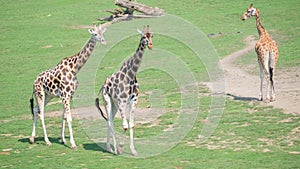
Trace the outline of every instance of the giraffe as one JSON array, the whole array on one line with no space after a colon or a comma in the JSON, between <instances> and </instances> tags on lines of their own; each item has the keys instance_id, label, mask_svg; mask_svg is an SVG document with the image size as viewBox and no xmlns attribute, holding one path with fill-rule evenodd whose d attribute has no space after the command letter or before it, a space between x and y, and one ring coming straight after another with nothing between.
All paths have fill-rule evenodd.
<instances>
[{"instance_id":1,"label":"giraffe","mask_svg":"<svg viewBox=\"0 0 300 169\"><path fill-rule=\"evenodd\" d=\"M107 28L102 28L100 24L98 28L95 24L93 29L88 29L89 32L92 36L83 48L76 54L72 56L64 58L61 62L57 64L54 68L44 71L38 75L33 85L33 92L32 97L30 100L31 106L31 110L34 120L33 126L33 130L30 139L30 143L34 143L34 141L36 134L36 129L37 117L38 113L41 120L44 134L44 138L46 145L50 146L52 144L49 140L47 135L46 128L44 120L44 108L49 101L53 98L58 97L60 98L63 104L62 124L61 135L61 140L63 144L66 144L66 140L64 135L65 125L66 120L69 128L70 140L71 148L75 150L76 146L73 136L72 125L72 118L70 108L70 103L73 95L78 85L77 74L84 65L93 51L97 41L104 45L106 44L103 34ZM37 104L35 108L34 107L33 99L34 95L36 100Z\"/></svg>"},{"instance_id":2,"label":"giraffe","mask_svg":"<svg viewBox=\"0 0 300 169\"><path fill-rule=\"evenodd\" d=\"M143 31L137 30L141 35L139 46L134 55L124 62L119 70L106 79L105 84L100 88L99 95L102 90L102 96L104 104L106 111L106 118L103 112L99 106L99 98L96 98L96 106L103 117L107 122L108 126L107 141L107 150L115 154L122 154L124 145L125 133L128 128L130 133L130 148L132 156L136 156L138 155L134 147L133 139L134 119L134 111L136 107L138 100L139 85L137 81L136 76L138 69L141 63L144 52L146 48L152 49L152 36L149 25L147 27L145 26ZM116 137L115 137L113 120L115 115L118 110L123 121L122 125L123 129L123 133L118 149L116 143ZM129 126L125 114L125 109L129 103ZM113 140L114 145L114 149L111 149L110 140L111 135Z\"/></svg>"},{"instance_id":3,"label":"giraffe","mask_svg":"<svg viewBox=\"0 0 300 169\"><path fill-rule=\"evenodd\" d=\"M256 23L259 36L259 40L257 42L255 46L255 50L257 54L258 62L260 69L260 87L259 100L263 102L263 84L264 78L265 78L267 82L266 95L266 102L271 101L275 101L274 75L278 58L278 46L276 42L275 42L264 28L261 23L260 19L259 10L253 7L253 4L250 4L250 6L244 13L241 18L243 21L252 16L255 16L256 20ZM271 88L271 90L269 93L269 88ZM271 94L271 99L270 96L270 92Z\"/></svg>"}]
</instances>

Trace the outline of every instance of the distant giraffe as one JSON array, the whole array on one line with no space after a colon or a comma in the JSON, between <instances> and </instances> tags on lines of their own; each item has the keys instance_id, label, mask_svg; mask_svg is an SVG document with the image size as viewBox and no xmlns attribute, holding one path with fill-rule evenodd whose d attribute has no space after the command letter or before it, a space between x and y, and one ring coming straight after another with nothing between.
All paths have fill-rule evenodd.
<instances>
[{"instance_id":1,"label":"distant giraffe","mask_svg":"<svg viewBox=\"0 0 300 169\"><path fill-rule=\"evenodd\" d=\"M256 16L256 22L257 28L259 35L259 39L256 44L255 48L256 54L257 52L258 61L260 69L260 80L261 78L260 89L259 100L263 101L263 81L266 75L267 86L266 93L266 100L269 101L275 101L274 75L278 58L278 46L276 42L272 39L268 33L264 28L261 23L260 19L259 10L253 7L253 3L250 6L242 16L241 18L243 21L252 16ZM271 86L271 99L270 96L269 89Z\"/></svg>"},{"instance_id":2,"label":"distant giraffe","mask_svg":"<svg viewBox=\"0 0 300 169\"><path fill-rule=\"evenodd\" d=\"M115 154L120 154L123 152L125 133L128 128L129 127L130 135L130 148L132 156L137 156L137 153L134 147L133 140L134 116L134 111L136 107L138 101L138 97L139 87L136 77L137 72L142 60L143 55L147 45L149 49L152 49L152 34L149 25L142 31L138 30L141 35L139 46L134 55L124 62L120 69L109 77L106 80L100 91L102 91L102 95L107 115L106 118L99 106L99 100L100 99L96 98L96 106L101 114L106 119L108 124L107 143L107 150ZM117 148L113 122L114 117L117 111L119 111L123 120L123 129L124 131L123 136L121 139L119 147ZM128 103L130 105L129 110L129 126L125 115L125 110ZM110 141L112 135L114 146L114 150L111 148Z\"/></svg>"},{"instance_id":3,"label":"distant giraffe","mask_svg":"<svg viewBox=\"0 0 300 169\"><path fill-rule=\"evenodd\" d=\"M92 36L82 50L76 54L72 56L68 57L64 59L58 64L54 68L44 71L38 75L33 85L33 94L36 99L37 105L34 109L33 96L30 100L31 106L31 110L34 118L33 129L32 134L30 138L30 142L33 143L36 135L36 128L37 118L38 112L40 117L44 134L44 139L47 145L52 145L48 138L44 121L44 108L49 101L53 98L58 97L60 98L63 104L64 108L62 118L62 126L61 135L62 143L66 144L65 135L64 137L65 122L67 121L69 129L71 148L75 150L76 146L73 136L72 125L71 126L72 119L70 107L70 103L73 95L78 85L77 74L84 65L93 51L97 40L102 44L106 44L103 34L106 29L101 27L100 24L98 28L95 24L94 29L89 29L89 31Z\"/></svg>"}]
</instances>

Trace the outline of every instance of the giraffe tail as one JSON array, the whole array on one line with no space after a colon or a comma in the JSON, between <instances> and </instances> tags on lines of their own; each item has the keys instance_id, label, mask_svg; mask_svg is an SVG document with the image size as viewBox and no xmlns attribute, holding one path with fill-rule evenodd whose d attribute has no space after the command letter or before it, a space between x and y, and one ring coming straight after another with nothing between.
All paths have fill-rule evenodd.
<instances>
[{"instance_id":1,"label":"giraffe tail","mask_svg":"<svg viewBox=\"0 0 300 169\"><path fill-rule=\"evenodd\" d=\"M273 78L274 72L274 68L273 67L269 67L270 78L271 86L273 89L274 91L274 82Z\"/></svg>"},{"instance_id":2,"label":"giraffe tail","mask_svg":"<svg viewBox=\"0 0 300 169\"><path fill-rule=\"evenodd\" d=\"M104 114L99 105L99 98L96 98L95 103L96 106L102 117L107 121L107 119L104 115Z\"/></svg>"},{"instance_id":3,"label":"giraffe tail","mask_svg":"<svg viewBox=\"0 0 300 169\"><path fill-rule=\"evenodd\" d=\"M34 101L33 96L30 100L30 105L32 116L34 116Z\"/></svg>"}]
</instances>

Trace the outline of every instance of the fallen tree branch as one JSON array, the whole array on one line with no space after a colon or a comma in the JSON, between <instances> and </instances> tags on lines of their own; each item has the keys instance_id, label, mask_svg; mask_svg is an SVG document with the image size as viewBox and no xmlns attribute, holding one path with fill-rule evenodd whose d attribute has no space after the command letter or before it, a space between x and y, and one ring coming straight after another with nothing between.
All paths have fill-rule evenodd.
<instances>
[{"instance_id":1,"label":"fallen tree branch","mask_svg":"<svg viewBox=\"0 0 300 169\"><path fill-rule=\"evenodd\" d=\"M148 18L152 18L161 17L159 16L153 16L138 14L128 15L130 14L126 14L122 16L120 16L120 15L116 17L111 17L113 16L108 17L100 18L97 20L104 21L109 21L114 23L124 21L128 21L134 19Z\"/></svg>"},{"instance_id":2,"label":"fallen tree branch","mask_svg":"<svg viewBox=\"0 0 300 169\"><path fill-rule=\"evenodd\" d=\"M108 10L110 9L105 10L106 12L111 13L111 16L99 18L98 20L101 21L109 21L105 23L101 23L104 24L106 26L108 26L114 23L125 21L128 21L133 19L150 18L154 18L158 17L163 16L164 13L163 10L156 7L155 8L147 6L146 5L135 2L133 2L126 0L116 0L115 3L116 6L127 8L125 9L117 8L113 10ZM144 14L133 14L135 10Z\"/></svg>"},{"instance_id":3,"label":"fallen tree branch","mask_svg":"<svg viewBox=\"0 0 300 169\"><path fill-rule=\"evenodd\" d=\"M165 13L164 12L163 10L156 7L155 8L147 6L146 5L135 2L133 2L125 0L116 0L115 5L117 5L121 7L123 7L127 9L133 9L139 12L143 13L147 15L156 16L161 16Z\"/></svg>"}]
</instances>

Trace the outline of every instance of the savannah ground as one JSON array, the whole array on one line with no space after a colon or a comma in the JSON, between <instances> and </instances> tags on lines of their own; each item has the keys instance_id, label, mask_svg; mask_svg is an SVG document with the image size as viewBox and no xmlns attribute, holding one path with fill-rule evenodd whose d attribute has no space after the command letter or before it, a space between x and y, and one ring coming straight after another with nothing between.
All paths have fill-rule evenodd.
<instances>
[{"instance_id":1,"label":"savannah ground","mask_svg":"<svg viewBox=\"0 0 300 169\"><path fill-rule=\"evenodd\" d=\"M88 136L80 120L75 117L73 121L74 136L78 146L77 150L72 150L67 146L60 144L61 115L55 116L48 112L61 111L61 105L54 105L46 107L46 121L49 137L53 144L51 147L45 146L42 131L39 122L37 142L30 145L28 139L31 133L33 122L29 107L29 100L32 94L32 84L37 74L56 65L63 58L74 54L79 51L90 36L87 31L82 25L91 25L97 18L108 15L103 10L115 8L112 1L92 1L88 2L60 1L7 1L1 0L0 54L1 60L0 75L1 79L0 106L0 159L2 168L65 168L69 167L78 168L208 168L300 168L300 139L299 110L288 112L284 109L275 108L270 104L261 103L251 99L234 99L239 98L257 98L259 79L255 53L250 51L237 59L230 61L230 65L242 71L245 77L239 79L249 80L248 76L252 77L249 88L238 91L229 91L222 117L216 129L209 139L204 142L199 142L199 133L207 122L207 117L210 111L210 91L202 84L208 80L204 65L199 60L195 60L196 56L187 46L173 39L158 35L154 35L154 46L169 50L185 61L194 74L199 85L199 113L191 130L177 145L168 151L152 157L142 158L133 158L109 154ZM215 47L221 59L237 51L246 48L248 44L244 40L251 34L257 39L257 32L254 18L243 22L239 19L241 15L251 2L245 1L177 1L165 1L138 1L151 6L156 6L164 9L166 13L178 16L192 23L206 34L222 32L221 36L213 37L209 39ZM288 105L289 101L279 98L286 97L293 97L299 104L299 76L298 72L300 63L299 32L300 26L298 21L300 1L268 1L253 1L255 7L260 8L262 23L272 36L279 44L280 55L275 81L277 88L277 95L283 105ZM167 99L165 112L159 117L150 120L146 123L139 122L135 129L135 138L149 138L165 131L172 125L177 118L180 100L180 94L174 84L174 80L165 73L157 70L139 72L138 77L141 88L141 94L139 108L143 110L148 108L150 95L157 89L163 91ZM135 51L139 40L137 35L121 42L111 49L103 61L96 76L96 91L100 87L105 78L117 69L121 62ZM116 119L116 129L121 124L120 120ZM284 88L280 85L287 82L291 83ZM97 45L96 50L102 50L103 46ZM292 94L288 95L284 90L289 90ZM84 84L84 80L79 80L80 85ZM101 57L96 54L90 57ZM109 41L109 36L105 39Z\"/></svg>"}]
</instances>

